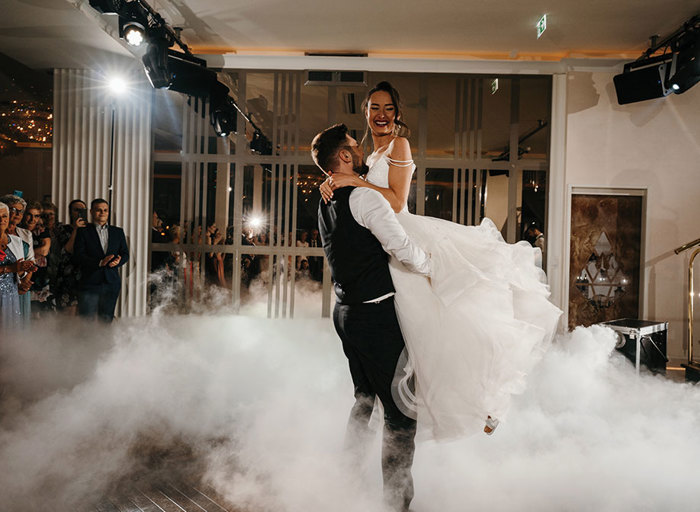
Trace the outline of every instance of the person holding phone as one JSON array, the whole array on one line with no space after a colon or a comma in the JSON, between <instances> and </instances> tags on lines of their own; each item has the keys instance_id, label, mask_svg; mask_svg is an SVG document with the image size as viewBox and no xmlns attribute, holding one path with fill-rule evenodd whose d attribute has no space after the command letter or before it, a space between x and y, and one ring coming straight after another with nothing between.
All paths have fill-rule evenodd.
<instances>
[{"instance_id":1,"label":"person holding phone","mask_svg":"<svg viewBox=\"0 0 700 512\"><path fill-rule=\"evenodd\" d=\"M69 222L60 226L57 233L57 241L61 250L55 278L52 284L52 292L55 298L57 309L70 315L77 315L78 293L78 285L81 276L80 267L71 262L75 242L78 231L87 226L87 205L82 199L74 199L69 204Z\"/></svg>"}]
</instances>

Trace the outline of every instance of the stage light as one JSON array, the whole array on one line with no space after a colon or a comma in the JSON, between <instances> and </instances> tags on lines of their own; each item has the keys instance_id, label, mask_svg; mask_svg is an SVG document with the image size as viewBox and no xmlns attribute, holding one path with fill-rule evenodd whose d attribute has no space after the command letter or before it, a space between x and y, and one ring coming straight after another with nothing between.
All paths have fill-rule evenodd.
<instances>
[{"instance_id":1,"label":"stage light","mask_svg":"<svg viewBox=\"0 0 700 512\"><path fill-rule=\"evenodd\" d=\"M261 217L257 216L253 216L249 219L248 223L250 228L253 229L258 229L262 226L263 220Z\"/></svg>"},{"instance_id":2,"label":"stage light","mask_svg":"<svg viewBox=\"0 0 700 512\"><path fill-rule=\"evenodd\" d=\"M170 86L172 79L172 75L168 67L168 47L166 42L162 41L158 41L150 44L142 59L146 74L149 81L154 88L165 88Z\"/></svg>"},{"instance_id":3,"label":"stage light","mask_svg":"<svg viewBox=\"0 0 700 512\"><path fill-rule=\"evenodd\" d=\"M670 85L670 89L676 94L681 94L688 90L700 80L700 35L691 43L680 49L677 55L675 73L667 80Z\"/></svg>"},{"instance_id":4,"label":"stage light","mask_svg":"<svg viewBox=\"0 0 700 512\"><path fill-rule=\"evenodd\" d=\"M235 109L224 106L214 108L212 105L211 116L211 122L216 134L221 137L225 137L232 133L235 133L237 128L237 112Z\"/></svg>"},{"instance_id":5,"label":"stage light","mask_svg":"<svg viewBox=\"0 0 700 512\"><path fill-rule=\"evenodd\" d=\"M272 144L270 140L260 131L256 130L250 143L250 149L254 152L263 155L272 155Z\"/></svg>"},{"instance_id":6,"label":"stage light","mask_svg":"<svg viewBox=\"0 0 700 512\"><path fill-rule=\"evenodd\" d=\"M169 51L167 57L167 68L170 74L170 83L168 89L185 94L201 98L208 98L218 83L216 73L206 67L206 62L201 59L178 52L173 51Z\"/></svg>"},{"instance_id":7,"label":"stage light","mask_svg":"<svg viewBox=\"0 0 700 512\"><path fill-rule=\"evenodd\" d=\"M126 81L122 78L117 76L115 76L108 79L107 84L109 89L112 93L116 95L120 95L124 93L128 89L128 85Z\"/></svg>"},{"instance_id":8,"label":"stage light","mask_svg":"<svg viewBox=\"0 0 700 512\"><path fill-rule=\"evenodd\" d=\"M236 132L237 128L237 110L235 104L229 94L229 88L214 78L214 82L211 87L209 95L210 109L210 121L217 135L224 137Z\"/></svg>"},{"instance_id":9,"label":"stage light","mask_svg":"<svg viewBox=\"0 0 700 512\"><path fill-rule=\"evenodd\" d=\"M129 45L139 47L145 40L145 31L144 27L141 23L134 21L129 21L123 24L121 31L123 33L123 37Z\"/></svg>"},{"instance_id":10,"label":"stage light","mask_svg":"<svg viewBox=\"0 0 700 512\"><path fill-rule=\"evenodd\" d=\"M624 73L614 76L614 82L618 100L621 105L670 95L672 93L681 94L700 81L700 15L696 15L684 23L678 30L661 40L656 36L652 36L650 47L635 61L624 65Z\"/></svg>"}]
</instances>

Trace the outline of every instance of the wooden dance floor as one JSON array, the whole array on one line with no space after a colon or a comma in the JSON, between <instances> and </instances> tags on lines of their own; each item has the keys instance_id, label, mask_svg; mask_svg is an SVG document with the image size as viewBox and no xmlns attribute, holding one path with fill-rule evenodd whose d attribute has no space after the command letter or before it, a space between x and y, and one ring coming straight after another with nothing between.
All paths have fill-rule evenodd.
<instances>
[{"instance_id":1,"label":"wooden dance floor","mask_svg":"<svg viewBox=\"0 0 700 512\"><path fill-rule=\"evenodd\" d=\"M201 462L188 444L182 441L174 441L164 442L154 435L141 437L132 449L137 456L137 462L130 472L113 484L112 489L86 507L83 512L241 512L240 507L231 506L221 495L202 481L203 467Z\"/></svg>"},{"instance_id":2,"label":"wooden dance floor","mask_svg":"<svg viewBox=\"0 0 700 512\"><path fill-rule=\"evenodd\" d=\"M94 512L239 512L235 509L226 505L224 500L210 489L199 486L169 483L142 489L137 486L122 489L113 496L103 499L96 507L87 510Z\"/></svg>"}]
</instances>

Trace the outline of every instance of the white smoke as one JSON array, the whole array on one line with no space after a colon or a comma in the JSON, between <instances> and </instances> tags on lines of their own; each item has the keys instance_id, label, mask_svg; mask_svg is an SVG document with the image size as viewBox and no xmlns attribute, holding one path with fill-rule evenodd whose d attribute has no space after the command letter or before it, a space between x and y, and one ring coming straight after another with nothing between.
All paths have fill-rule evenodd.
<instances>
[{"instance_id":1,"label":"white smoke","mask_svg":"<svg viewBox=\"0 0 700 512\"><path fill-rule=\"evenodd\" d=\"M120 322L101 328L54 320L35 325L20 337L5 337L0 344L0 469L0 494L2 511L74 510L98 499L134 472L161 471L203 478L234 506L273 511L382 511L378 441L364 475L348 468L342 450L345 422L352 403L352 385L340 344L329 319L273 320L225 314L168 316L158 314L148 318ZM693 466L700 453L700 389L649 375L636 376L631 364L613 352L614 338L609 330L590 327L559 338L532 375L526 393L516 399L508 420L491 436L480 434L453 443L419 443L414 466L416 497L411 508L417 512L479 510L601 511L693 509L700 496ZM149 457L158 448L182 453L181 464L154 467ZM301 309L315 310L319 298L298 300Z\"/></svg>"}]
</instances>

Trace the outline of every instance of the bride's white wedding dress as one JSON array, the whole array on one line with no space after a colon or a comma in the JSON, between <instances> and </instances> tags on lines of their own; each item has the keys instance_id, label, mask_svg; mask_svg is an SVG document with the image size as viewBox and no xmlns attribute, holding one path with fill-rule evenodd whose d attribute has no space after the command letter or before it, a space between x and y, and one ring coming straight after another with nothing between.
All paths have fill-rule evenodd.
<instances>
[{"instance_id":1,"label":"bride's white wedding dress","mask_svg":"<svg viewBox=\"0 0 700 512\"><path fill-rule=\"evenodd\" d=\"M450 439L482 431L487 415L502 420L506 418L512 395L524 391L528 372L539 359L553 338L561 311L548 301L549 292L544 272L538 267L539 251L526 242L507 245L491 219L484 219L480 226L466 226L435 218L413 215L405 209L396 215L410 238L432 256L433 272L430 280L407 270L393 257L389 264L396 292L395 299L397 313L408 351L407 372L415 375L415 398L405 385L398 387L404 407L416 411L420 438ZM369 156L367 180L377 186L388 188L389 161L386 152Z\"/></svg>"}]
</instances>

